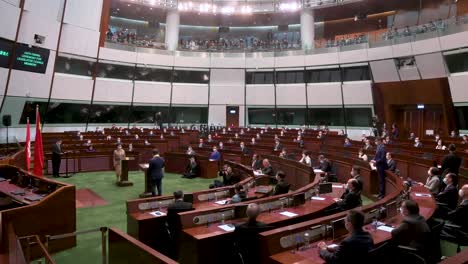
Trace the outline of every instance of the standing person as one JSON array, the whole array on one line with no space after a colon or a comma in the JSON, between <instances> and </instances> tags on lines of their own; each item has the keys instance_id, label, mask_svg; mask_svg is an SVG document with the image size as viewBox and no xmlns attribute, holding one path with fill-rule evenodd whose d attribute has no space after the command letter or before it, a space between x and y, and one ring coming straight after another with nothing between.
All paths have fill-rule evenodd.
<instances>
[{"instance_id":1,"label":"standing person","mask_svg":"<svg viewBox=\"0 0 468 264\"><path fill-rule=\"evenodd\" d=\"M156 187L158 191L158 196L162 196L162 179L164 175L163 173L163 169L165 165L165 163L164 159L160 157L159 152L156 148L154 151L153 149L153 157L150 161L149 163L148 174L151 178L151 180L152 196L156 196L156 189L155 191Z\"/></svg>"},{"instance_id":2,"label":"standing person","mask_svg":"<svg viewBox=\"0 0 468 264\"><path fill-rule=\"evenodd\" d=\"M157 112L155 115L155 119L156 123L159 127L160 131L161 130L163 129L162 118L162 114L161 112Z\"/></svg>"},{"instance_id":3,"label":"standing person","mask_svg":"<svg viewBox=\"0 0 468 264\"><path fill-rule=\"evenodd\" d=\"M114 163L114 167L116 175L116 180L117 184L120 180L121 172L121 162L126 156L125 152L122 147L122 144L118 144L116 150L114 150L113 159Z\"/></svg>"},{"instance_id":4,"label":"standing person","mask_svg":"<svg viewBox=\"0 0 468 264\"><path fill-rule=\"evenodd\" d=\"M52 159L53 177L56 177L54 178L60 177L59 174L60 167L61 161L61 157L62 151L61 147L62 141L59 139L58 139L55 144L52 145Z\"/></svg>"},{"instance_id":5,"label":"standing person","mask_svg":"<svg viewBox=\"0 0 468 264\"><path fill-rule=\"evenodd\" d=\"M385 196L385 170L387 170L388 166L386 158L386 151L385 147L380 138L376 138L375 141L377 148L376 153L374 158L375 159L370 162L372 163L376 166L379 179L379 194L378 198L381 199Z\"/></svg>"}]
</instances>

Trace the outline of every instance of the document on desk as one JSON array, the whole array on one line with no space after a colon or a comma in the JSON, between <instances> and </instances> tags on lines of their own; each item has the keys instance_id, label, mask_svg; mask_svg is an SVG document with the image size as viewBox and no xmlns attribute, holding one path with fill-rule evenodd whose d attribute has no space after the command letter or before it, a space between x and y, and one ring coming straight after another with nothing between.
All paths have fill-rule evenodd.
<instances>
[{"instance_id":1,"label":"document on desk","mask_svg":"<svg viewBox=\"0 0 468 264\"><path fill-rule=\"evenodd\" d=\"M431 194L423 193L415 193L415 196L418 197L428 197L428 198L432 197Z\"/></svg>"},{"instance_id":2,"label":"document on desk","mask_svg":"<svg viewBox=\"0 0 468 264\"><path fill-rule=\"evenodd\" d=\"M218 200L220 201L216 201L215 203L221 205L223 205L227 204L228 200Z\"/></svg>"},{"instance_id":3,"label":"document on desk","mask_svg":"<svg viewBox=\"0 0 468 264\"><path fill-rule=\"evenodd\" d=\"M263 176L264 174L260 171L255 171L253 172L255 176Z\"/></svg>"},{"instance_id":4,"label":"document on desk","mask_svg":"<svg viewBox=\"0 0 468 264\"><path fill-rule=\"evenodd\" d=\"M332 185L332 188L343 188L343 185L339 185L336 184Z\"/></svg>"},{"instance_id":5,"label":"document on desk","mask_svg":"<svg viewBox=\"0 0 468 264\"><path fill-rule=\"evenodd\" d=\"M377 226L377 230L379 230L387 232L390 232L395 228L391 227L384 225L383 225L378 227Z\"/></svg>"},{"instance_id":6,"label":"document on desk","mask_svg":"<svg viewBox=\"0 0 468 264\"><path fill-rule=\"evenodd\" d=\"M314 196L310 198L312 199L310 200L315 200L322 201L326 199L327 198L323 197Z\"/></svg>"},{"instance_id":7,"label":"document on desk","mask_svg":"<svg viewBox=\"0 0 468 264\"><path fill-rule=\"evenodd\" d=\"M314 169L314 173L317 173L315 174L320 173L324 173L324 171L320 169Z\"/></svg>"},{"instance_id":8,"label":"document on desk","mask_svg":"<svg viewBox=\"0 0 468 264\"><path fill-rule=\"evenodd\" d=\"M231 224L226 224L222 225L219 225L218 227L227 232L231 232L235 230L235 226Z\"/></svg>"},{"instance_id":9,"label":"document on desk","mask_svg":"<svg viewBox=\"0 0 468 264\"><path fill-rule=\"evenodd\" d=\"M166 213L158 211L153 211L155 212L150 212L150 214L157 217L161 216L165 216L166 214Z\"/></svg>"},{"instance_id":10,"label":"document on desk","mask_svg":"<svg viewBox=\"0 0 468 264\"><path fill-rule=\"evenodd\" d=\"M285 211L283 212L282 212L279 214L289 217L293 217L299 215L291 212Z\"/></svg>"}]
</instances>

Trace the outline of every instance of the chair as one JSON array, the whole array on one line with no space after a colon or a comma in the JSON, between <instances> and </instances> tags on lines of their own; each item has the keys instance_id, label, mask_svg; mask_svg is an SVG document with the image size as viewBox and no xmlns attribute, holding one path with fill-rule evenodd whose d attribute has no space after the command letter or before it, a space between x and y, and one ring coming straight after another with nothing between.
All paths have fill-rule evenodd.
<instances>
[{"instance_id":1,"label":"chair","mask_svg":"<svg viewBox=\"0 0 468 264\"><path fill-rule=\"evenodd\" d=\"M250 201L257 199L257 197L253 196L252 197L248 197L244 198L241 199L241 202L245 202Z\"/></svg>"},{"instance_id":2,"label":"chair","mask_svg":"<svg viewBox=\"0 0 468 264\"><path fill-rule=\"evenodd\" d=\"M468 233L463 230L461 226L445 223L445 225L441 232L440 239L453 243L457 244L457 253L461 252L461 247L464 246L468 246Z\"/></svg>"},{"instance_id":3,"label":"chair","mask_svg":"<svg viewBox=\"0 0 468 264\"><path fill-rule=\"evenodd\" d=\"M335 163L331 163L330 165L331 169L330 172L327 173L327 181L330 182L338 182L337 173L336 174L337 169L335 165L333 164Z\"/></svg>"},{"instance_id":4,"label":"chair","mask_svg":"<svg viewBox=\"0 0 468 264\"><path fill-rule=\"evenodd\" d=\"M179 209L169 208L167 213L166 224L165 222L166 229L169 239L169 247L168 245L169 251L169 256L173 259L177 259L178 255L178 248L182 226L178 213L194 210L193 208L191 209Z\"/></svg>"},{"instance_id":5,"label":"chair","mask_svg":"<svg viewBox=\"0 0 468 264\"><path fill-rule=\"evenodd\" d=\"M234 232L234 256L237 260L236 263L246 264L255 263L260 263L260 255L259 238L258 234L272 229L272 226L262 226L260 227L250 227L236 228Z\"/></svg>"},{"instance_id":6,"label":"chair","mask_svg":"<svg viewBox=\"0 0 468 264\"><path fill-rule=\"evenodd\" d=\"M389 244L390 243L386 242L373 249L368 253L368 263L376 263L385 264L390 262L386 256L388 256L388 252L390 248Z\"/></svg>"},{"instance_id":7,"label":"chair","mask_svg":"<svg viewBox=\"0 0 468 264\"><path fill-rule=\"evenodd\" d=\"M428 262L432 263L436 263L440 261L442 254L440 244L440 236L445 223L445 222L437 220L430 220L432 221L428 221L431 231L430 236L430 240L428 252Z\"/></svg>"},{"instance_id":8,"label":"chair","mask_svg":"<svg viewBox=\"0 0 468 264\"><path fill-rule=\"evenodd\" d=\"M418 254L418 250L414 248L399 245L398 247L397 245L397 253L394 257L397 255L396 261L397 259L399 264L425 264L427 263L425 259Z\"/></svg>"}]
</instances>

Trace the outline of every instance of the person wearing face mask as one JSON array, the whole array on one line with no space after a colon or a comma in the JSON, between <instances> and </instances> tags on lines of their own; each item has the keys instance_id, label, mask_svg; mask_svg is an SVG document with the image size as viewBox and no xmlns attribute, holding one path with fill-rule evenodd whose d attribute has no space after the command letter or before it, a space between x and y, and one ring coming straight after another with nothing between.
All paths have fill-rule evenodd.
<instances>
[{"instance_id":1,"label":"person wearing face mask","mask_svg":"<svg viewBox=\"0 0 468 264\"><path fill-rule=\"evenodd\" d=\"M414 140L415 144L414 142L414 147L418 148L422 148L423 146L423 145L420 141L419 137L416 137Z\"/></svg>"},{"instance_id":2,"label":"person wearing face mask","mask_svg":"<svg viewBox=\"0 0 468 264\"><path fill-rule=\"evenodd\" d=\"M435 198L437 202L445 204L448 208L452 210L456 208L458 201L457 179L457 176L453 173L447 173L444 178L443 181L446 186L443 191L438 194Z\"/></svg>"},{"instance_id":3,"label":"person wearing face mask","mask_svg":"<svg viewBox=\"0 0 468 264\"><path fill-rule=\"evenodd\" d=\"M210 153L209 158L209 160L212 161L219 161L221 159L221 155L216 146L214 146L212 150L214 150Z\"/></svg>"},{"instance_id":4,"label":"person wearing face mask","mask_svg":"<svg viewBox=\"0 0 468 264\"><path fill-rule=\"evenodd\" d=\"M336 204L338 208L342 211L348 210L362 205L361 195L361 191L359 190L360 186L359 182L355 179L349 179L346 185L345 186L346 190L343 194L340 199L336 199Z\"/></svg>"},{"instance_id":5,"label":"person wearing face mask","mask_svg":"<svg viewBox=\"0 0 468 264\"><path fill-rule=\"evenodd\" d=\"M423 257L427 255L426 246L428 245L427 240L429 238L431 230L426 222L425 218L419 214L419 206L415 201L411 200L406 200L402 202L400 209L400 213L403 217L403 220L400 225L391 231L392 239L392 243L398 245L411 247L417 249L419 255Z\"/></svg>"},{"instance_id":6,"label":"person wearing face mask","mask_svg":"<svg viewBox=\"0 0 468 264\"><path fill-rule=\"evenodd\" d=\"M349 232L349 236L343 240L337 248L329 248L325 242L319 242L318 245L320 256L323 259L328 263L368 263L368 253L374 247L374 242L371 234L363 230L365 218L364 214L358 210L350 210L346 216L345 221L345 229Z\"/></svg>"},{"instance_id":7,"label":"person wearing face mask","mask_svg":"<svg viewBox=\"0 0 468 264\"><path fill-rule=\"evenodd\" d=\"M240 151L241 151L243 155L248 155L250 152L247 147L246 147L244 142L240 142Z\"/></svg>"},{"instance_id":8,"label":"person wearing face mask","mask_svg":"<svg viewBox=\"0 0 468 264\"><path fill-rule=\"evenodd\" d=\"M116 175L116 182L118 182L120 181L121 171L121 161L126 158L124 157L126 156L121 144L118 144L116 150L114 150L113 157L113 162Z\"/></svg>"},{"instance_id":9,"label":"person wearing face mask","mask_svg":"<svg viewBox=\"0 0 468 264\"><path fill-rule=\"evenodd\" d=\"M423 183L419 183L419 185L421 185L428 189L432 194L436 195L439 191L440 185L440 181L438 176L439 174L439 169L436 167L432 167L427 171L428 176L425 184Z\"/></svg>"},{"instance_id":10,"label":"person wearing face mask","mask_svg":"<svg viewBox=\"0 0 468 264\"><path fill-rule=\"evenodd\" d=\"M468 232L468 184L466 184L459 190L458 194L461 200L460 204L453 210L448 213L446 218L450 224L460 226L462 231ZM447 235L454 235L453 227L445 226L442 232L442 236Z\"/></svg>"}]
</instances>

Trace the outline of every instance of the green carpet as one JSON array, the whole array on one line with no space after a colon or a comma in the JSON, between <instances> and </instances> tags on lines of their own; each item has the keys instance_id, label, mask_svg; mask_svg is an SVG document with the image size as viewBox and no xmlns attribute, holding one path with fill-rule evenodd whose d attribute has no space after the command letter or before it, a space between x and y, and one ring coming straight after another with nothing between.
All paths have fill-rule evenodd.
<instances>
[{"instance_id":1,"label":"green carpet","mask_svg":"<svg viewBox=\"0 0 468 264\"><path fill-rule=\"evenodd\" d=\"M135 184L131 187L117 187L115 184L115 174L112 172L95 172L93 173L80 173L70 178L61 178L60 181L75 185L77 189L86 188L91 189L98 194L110 204L92 208L83 208L77 209L77 231L81 231L103 227L116 227L126 232L126 209L125 202L128 200L138 198L138 195L144 191L144 177L142 172L129 172L129 180ZM77 263L100 263L101 257L101 240L100 233L93 233L78 236L78 244L75 248L53 255L55 261L60 264ZM214 179L185 179L176 174L166 173L163 182L163 195L171 195L176 190L182 189L185 192L190 192L207 189Z\"/></svg>"}]
</instances>

